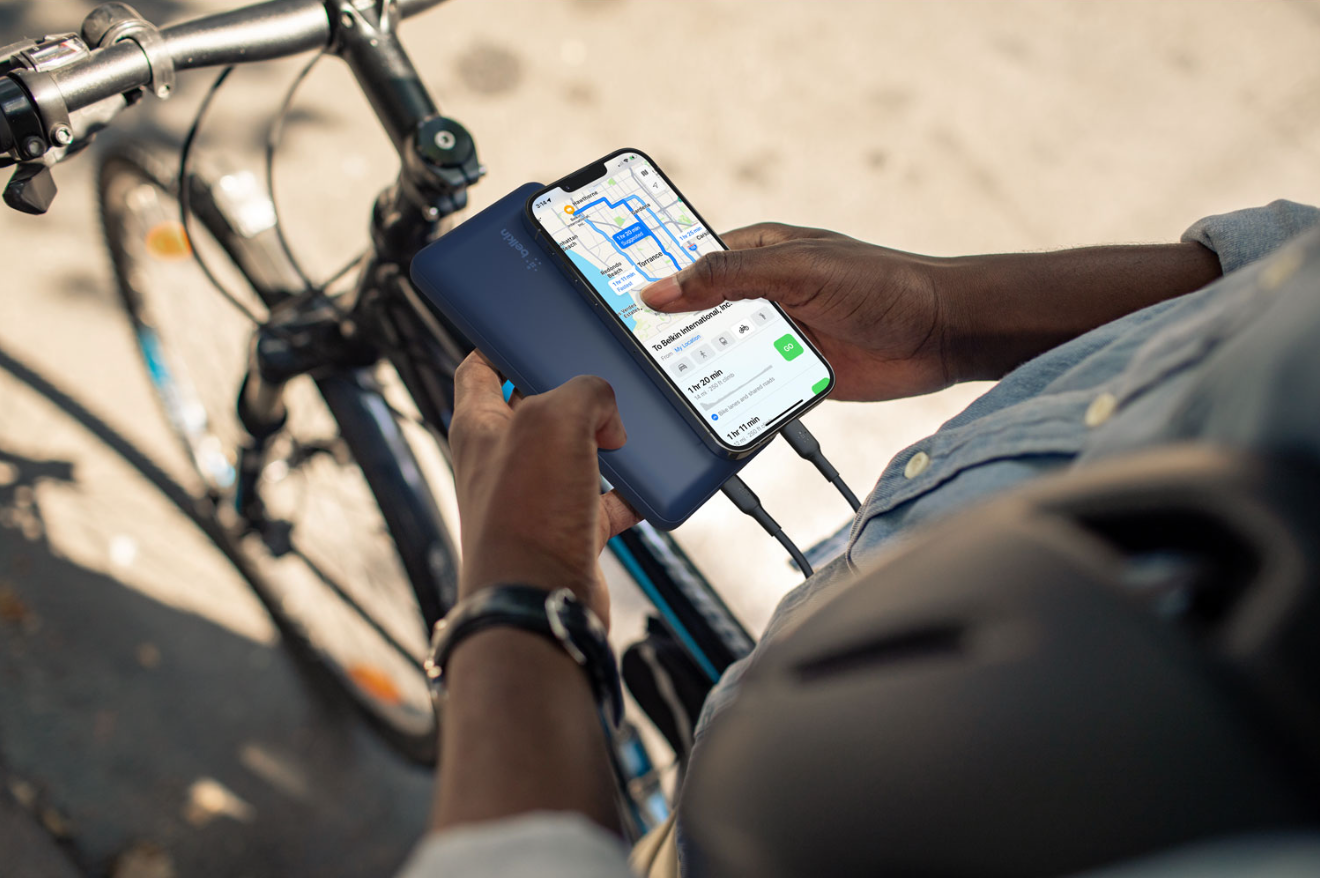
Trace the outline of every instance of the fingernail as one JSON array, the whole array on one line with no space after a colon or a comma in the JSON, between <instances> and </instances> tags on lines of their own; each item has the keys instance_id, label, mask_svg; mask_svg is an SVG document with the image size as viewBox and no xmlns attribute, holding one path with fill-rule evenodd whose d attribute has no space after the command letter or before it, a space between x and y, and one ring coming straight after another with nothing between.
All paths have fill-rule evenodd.
<instances>
[{"instance_id":1,"label":"fingernail","mask_svg":"<svg viewBox=\"0 0 1320 878\"><path fill-rule=\"evenodd\" d=\"M649 308L659 308L675 301L681 296L682 290L676 275L670 275L651 284L642 290L640 294L643 301Z\"/></svg>"}]
</instances>

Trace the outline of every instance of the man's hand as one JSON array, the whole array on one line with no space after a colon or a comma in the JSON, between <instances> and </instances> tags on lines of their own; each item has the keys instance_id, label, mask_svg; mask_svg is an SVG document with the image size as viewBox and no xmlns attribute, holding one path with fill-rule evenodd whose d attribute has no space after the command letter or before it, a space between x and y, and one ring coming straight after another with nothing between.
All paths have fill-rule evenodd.
<instances>
[{"instance_id":1,"label":"man's hand","mask_svg":"<svg viewBox=\"0 0 1320 878\"><path fill-rule=\"evenodd\" d=\"M1160 301L1196 290L1220 276L1217 256L1196 243L1081 248L1056 252L934 258L883 248L828 231L763 222L722 236L731 250L708 253L691 266L646 288L641 297L650 308L668 313L709 309L724 301L763 298L779 303L836 369L836 400L882 400L931 392L962 380L997 379L1022 363L1093 328Z\"/></svg>"},{"instance_id":2,"label":"man's hand","mask_svg":"<svg viewBox=\"0 0 1320 878\"><path fill-rule=\"evenodd\" d=\"M640 519L615 493L600 495L597 449L618 449L627 439L610 386L598 377L580 376L547 393L515 401L513 407L504 401L498 374L484 357L475 352L460 365L455 375L456 405L450 435L462 529L463 558L460 597L497 583L521 583L573 590L604 621L608 620L608 596L596 561L607 540Z\"/></svg>"},{"instance_id":3,"label":"man's hand","mask_svg":"<svg viewBox=\"0 0 1320 878\"><path fill-rule=\"evenodd\" d=\"M696 264L651 285L641 294L646 306L661 312L678 312L710 309L723 301L765 298L782 306L832 365L838 378L833 398L847 400L881 400L930 392L949 385L955 380L945 360L946 329L931 271L937 260L879 247L834 232L764 222L727 233L721 237L732 250L707 253Z\"/></svg>"},{"instance_id":4,"label":"man's hand","mask_svg":"<svg viewBox=\"0 0 1320 878\"><path fill-rule=\"evenodd\" d=\"M456 404L450 435L462 529L463 557L460 597L500 582L570 588L605 621L608 616L608 596L596 560L607 539L640 520L615 494L600 495L597 450L620 448L626 438L609 384L596 377L578 377L551 391L509 404L503 400L501 379L485 358L475 352L462 363L455 374ZM469 637L454 651L447 669L448 697L440 743L443 771L439 772L432 828L438 830L539 811L577 811L616 833L618 817L605 735L586 675L560 646L529 632L498 626Z\"/></svg>"}]
</instances>

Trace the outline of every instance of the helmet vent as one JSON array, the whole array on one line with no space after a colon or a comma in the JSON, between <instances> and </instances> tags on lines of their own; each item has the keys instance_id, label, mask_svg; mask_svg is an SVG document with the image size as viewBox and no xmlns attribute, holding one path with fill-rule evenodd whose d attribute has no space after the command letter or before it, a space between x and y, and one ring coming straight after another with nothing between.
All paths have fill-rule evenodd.
<instances>
[{"instance_id":1,"label":"helmet vent","mask_svg":"<svg viewBox=\"0 0 1320 878\"><path fill-rule=\"evenodd\" d=\"M964 651L965 632L961 626L950 623L924 627L887 636L877 640L851 644L822 656L815 657L798 663L795 669L803 683L862 669L872 669L877 665L955 657Z\"/></svg>"}]
</instances>

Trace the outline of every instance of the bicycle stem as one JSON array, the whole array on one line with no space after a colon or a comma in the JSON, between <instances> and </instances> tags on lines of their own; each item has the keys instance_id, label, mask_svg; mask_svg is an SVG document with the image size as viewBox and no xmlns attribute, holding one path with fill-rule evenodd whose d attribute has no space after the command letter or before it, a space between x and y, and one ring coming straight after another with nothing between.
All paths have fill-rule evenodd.
<instances>
[{"instance_id":1,"label":"bicycle stem","mask_svg":"<svg viewBox=\"0 0 1320 878\"><path fill-rule=\"evenodd\" d=\"M373 208L371 231L373 249L353 292L334 304L307 308L304 297L293 297L272 312L271 319L254 331L249 367L239 397L240 419L253 440L243 455L253 471L261 465L267 440L284 425L284 390L288 380L326 365L355 368L373 364L385 351L372 348L364 339L391 337L388 327L360 327L358 321L376 313L374 306L358 308L373 293L399 282L399 270L435 235L446 218L466 205L466 188L483 174L472 138L459 123L441 116L392 27L397 18L386 1L374 9L361 9L351 0L327 0L326 7L337 26L328 50L346 60L400 156L400 171L396 182L379 195Z\"/></svg>"}]
</instances>

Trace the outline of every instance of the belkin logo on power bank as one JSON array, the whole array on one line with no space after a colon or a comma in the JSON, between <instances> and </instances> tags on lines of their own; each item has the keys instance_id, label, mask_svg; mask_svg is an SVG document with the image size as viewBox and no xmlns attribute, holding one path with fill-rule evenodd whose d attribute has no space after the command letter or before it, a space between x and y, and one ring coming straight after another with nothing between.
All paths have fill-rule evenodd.
<instances>
[{"instance_id":1,"label":"belkin logo on power bank","mask_svg":"<svg viewBox=\"0 0 1320 878\"><path fill-rule=\"evenodd\" d=\"M528 270L539 271L540 262L538 258L534 257L526 246L521 243L521 241L506 229L501 229L501 235L509 247L519 253L525 262Z\"/></svg>"}]
</instances>

